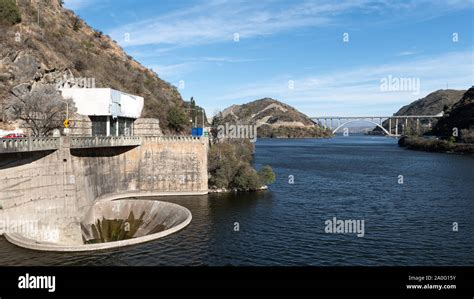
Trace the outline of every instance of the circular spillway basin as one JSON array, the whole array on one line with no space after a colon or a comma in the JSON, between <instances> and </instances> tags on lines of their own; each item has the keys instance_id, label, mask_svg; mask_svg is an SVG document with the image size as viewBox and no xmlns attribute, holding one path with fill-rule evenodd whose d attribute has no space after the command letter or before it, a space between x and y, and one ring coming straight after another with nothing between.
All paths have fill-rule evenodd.
<instances>
[{"instance_id":1,"label":"circular spillway basin","mask_svg":"<svg viewBox=\"0 0 474 299\"><path fill-rule=\"evenodd\" d=\"M192 216L190 211L184 207L173 203L151 200L138 200L127 200L103 201L94 204L79 223L62 223L59 235L66 235L70 238L44 239L44 235L52 235L44 232L27 235L17 232L5 233L6 239L16 245L34 250L67 252L101 250L133 245L158 239L183 229L191 222ZM55 230L48 226L48 230Z\"/></svg>"}]
</instances>

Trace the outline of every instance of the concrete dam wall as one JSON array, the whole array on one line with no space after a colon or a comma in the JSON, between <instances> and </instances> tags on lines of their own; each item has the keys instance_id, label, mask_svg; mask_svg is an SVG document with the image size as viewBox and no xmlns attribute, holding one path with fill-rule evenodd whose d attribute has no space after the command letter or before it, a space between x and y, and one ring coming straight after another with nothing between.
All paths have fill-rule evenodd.
<instances>
[{"instance_id":1,"label":"concrete dam wall","mask_svg":"<svg viewBox=\"0 0 474 299\"><path fill-rule=\"evenodd\" d=\"M102 147L98 148L70 148L71 138L61 138L59 150L10 153L0 154L0 233L8 227L29 224L37 227L23 231L27 237L30 231L42 231L45 235L33 237L38 240L63 243L79 243L80 233L77 225L96 201L131 196L181 194L206 194L208 189L207 160L207 139L203 138L151 136L141 138L141 145L135 146Z\"/></svg>"}]
</instances>

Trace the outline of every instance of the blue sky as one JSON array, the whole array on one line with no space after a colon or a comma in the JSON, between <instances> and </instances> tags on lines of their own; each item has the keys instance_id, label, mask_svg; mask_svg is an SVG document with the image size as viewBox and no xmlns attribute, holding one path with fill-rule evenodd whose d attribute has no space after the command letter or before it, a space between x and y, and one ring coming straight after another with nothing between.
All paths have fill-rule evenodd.
<instances>
[{"instance_id":1,"label":"blue sky","mask_svg":"<svg viewBox=\"0 0 474 299\"><path fill-rule=\"evenodd\" d=\"M333 115L390 115L401 107L438 89L466 89L474 84L473 40L474 30L474 0L422 1L372 1L366 0L340 1L270 0L266 1L178 0L65 0L65 6L73 10L93 27L108 34L139 62L157 72L160 77L178 87L184 99L194 96L198 104L204 106L210 115L233 104L240 104L269 96L290 104L310 116ZM401 79L419 80L420 89L409 88L387 91L381 89L381 81L389 77Z\"/></svg>"}]
</instances>

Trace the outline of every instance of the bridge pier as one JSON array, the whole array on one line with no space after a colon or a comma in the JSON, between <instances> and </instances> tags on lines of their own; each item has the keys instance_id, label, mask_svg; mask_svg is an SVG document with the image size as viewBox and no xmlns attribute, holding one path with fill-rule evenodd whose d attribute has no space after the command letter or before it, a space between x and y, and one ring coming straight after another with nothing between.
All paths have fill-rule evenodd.
<instances>
[{"instance_id":1,"label":"bridge pier","mask_svg":"<svg viewBox=\"0 0 474 299\"><path fill-rule=\"evenodd\" d=\"M397 137L398 135L398 118L396 118L395 134Z\"/></svg>"}]
</instances>

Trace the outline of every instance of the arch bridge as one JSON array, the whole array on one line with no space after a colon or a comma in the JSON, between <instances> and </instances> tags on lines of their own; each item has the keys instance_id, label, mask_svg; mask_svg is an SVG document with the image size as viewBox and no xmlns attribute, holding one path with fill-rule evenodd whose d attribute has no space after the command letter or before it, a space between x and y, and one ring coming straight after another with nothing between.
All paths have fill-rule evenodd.
<instances>
[{"instance_id":1,"label":"arch bridge","mask_svg":"<svg viewBox=\"0 0 474 299\"><path fill-rule=\"evenodd\" d=\"M416 129L418 131L420 127L420 120L425 119L429 119L429 126L431 126L431 121L434 119L438 119L442 117L444 113L440 113L435 115L408 115L386 116L328 116L310 117L311 120L320 126L332 130L334 135L340 129L346 126L347 124L358 121L362 121L371 123L382 130L385 135L394 137L398 137L405 133L409 125L413 125ZM385 124L388 120L388 126Z\"/></svg>"}]
</instances>

